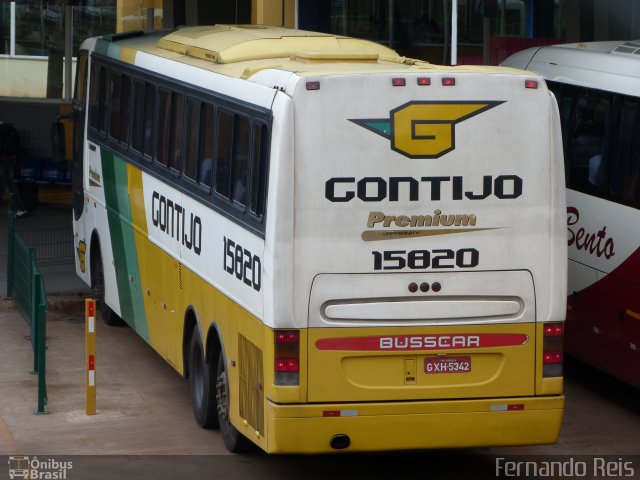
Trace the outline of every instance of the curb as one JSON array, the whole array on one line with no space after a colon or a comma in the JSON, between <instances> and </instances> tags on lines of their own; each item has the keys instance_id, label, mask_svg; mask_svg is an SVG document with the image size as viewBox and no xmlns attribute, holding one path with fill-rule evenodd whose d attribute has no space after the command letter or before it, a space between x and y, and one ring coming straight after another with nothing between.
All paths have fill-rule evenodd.
<instances>
[{"instance_id":1,"label":"curb","mask_svg":"<svg viewBox=\"0 0 640 480\"><path fill-rule=\"evenodd\" d=\"M49 295L47 298L47 307L49 312L74 313L84 314L85 299L92 297L87 294L62 294L60 295ZM0 298L0 311L16 310L15 300L12 298Z\"/></svg>"},{"instance_id":2,"label":"curb","mask_svg":"<svg viewBox=\"0 0 640 480\"><path fill-rule=\"evenodd\" d=\"M53 312L76 313L84 314L85 304L85 299L93 297L87 294L65 294L63 295L52 295L48 296L48 311Z\"/></svg>"}]
</instances>

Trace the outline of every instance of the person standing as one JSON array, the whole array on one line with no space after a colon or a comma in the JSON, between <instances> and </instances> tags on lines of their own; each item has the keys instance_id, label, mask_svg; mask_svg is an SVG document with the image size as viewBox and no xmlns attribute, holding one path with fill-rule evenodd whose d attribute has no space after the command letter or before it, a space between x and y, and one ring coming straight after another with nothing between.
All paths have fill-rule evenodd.
<instances>
[{"instance_id":1,"label":"person standing","mask_svg":"<svg viewBox=\"0 0 640 480\"><path fill-rule=\"evenodd\" d=\"M9 194L13 194L16 208L15 217L20 218L27 214L27 210L18 190L15 178L19 157L21 150L18 133L13 125L8 123L0 122L0 201L6 190Z\"/></svg>"}]
</instances>

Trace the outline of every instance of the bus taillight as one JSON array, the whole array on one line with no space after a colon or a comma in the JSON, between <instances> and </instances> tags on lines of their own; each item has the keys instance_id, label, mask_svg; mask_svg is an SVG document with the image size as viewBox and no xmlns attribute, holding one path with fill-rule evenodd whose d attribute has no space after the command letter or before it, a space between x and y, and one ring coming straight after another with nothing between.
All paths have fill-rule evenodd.
<instances>
[{"instance_id":1,"label":"bus taillight","mask_svg":"<svg viewBox=\"0 0 640 480\"><path fill-rule=\"evenodd\" d=\"M556 324L544 324L543 354L543 377L558 377L563 375L563 348L564 324L560 323Z\"/></svg>"},{"instance_id":2,"label":"bus taillight","mask_svg":"<svg viewBox=\"0 0 640 480\"><path fill-rule=\"evenodd\" d=\"M284 386L299 385L300 357L300 332L297 330L275 330L274 335L274 381L276 385Z\"/></svg>"}]
</instances>

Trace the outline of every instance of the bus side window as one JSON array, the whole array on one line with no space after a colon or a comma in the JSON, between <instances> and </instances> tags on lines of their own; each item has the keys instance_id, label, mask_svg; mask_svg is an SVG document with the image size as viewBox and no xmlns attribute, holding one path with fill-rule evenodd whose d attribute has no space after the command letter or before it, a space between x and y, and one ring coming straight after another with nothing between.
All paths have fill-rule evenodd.
<instances>
[{"instance_id":1,"label":"bus side window","mask_svg":"<svg viewBox=\"0 0 640 480\"><path fill-rule=\"evenodd\" d=\"M549 89L555 96L559 112L561 128L561 135L563 146L563 153L566 185L570 185L571 179L571 171L569 159L567 133L569 127L573 104L574 90L572 86L563 86L563 84L547 80L546 82Z\"/></svg>"},{"instance_id":2,"label":"bus side window","mask_svg":"<svg viewBox=\"0 0 640 480\"><path fill-rule=\"evenodd\" d=\"M105 133L107 132L109 115L110 115L110 71L105 67L100 67L99 93L99 101L100 109L99 128L100 132Z\"/></svg>"},{"instance_id":3,"label":"bus side window","mask_svg":"<svg viewBox=\"0 0 640 480\"><path fill-rule=\"evenodd\" d=\"M620 97L618 113L619 117L618 127L614 130L614 146L611 156L610 179L610 193L614 200L637 208L640 207L640 100L632 97Z\"/></svg>"},{"instance_id":4,"label":"bus side window","mask_svg":"<svg viewBox=\"0 0 640 480\"><path fill-rule=\"evenodd\" d=\"M220 110L218 112L217 123L218 127L217 132L215 171L215 188L216 192L229 199L230 195L231 165L233 141L233 128L234 118L233 114Z\"/></svg>"},{"instance_id":5,"label":"bus side window","mask_svg":"<svg viewBox=\"0 0 640 480\"><path fill-rule=\"evenodd\" d=\"M266 184L268 172L267 166L268 150L268 130L266 125L256 122L253 129L253 144L251 172L250 205L250 211L258 217L262 217L264 212L266 189Z\"/></svg>"},{"instance_id":6,"label":"bus side window","mask_svg":"<svg viewBox=\"0 0 640 480\"><path fill-rule=\"evenodd\" d=\"M186 132L186 153L183 174L190 179L196 181L197 179L198 153L199 149L200 129L201 102L190 98L187 101Z\"/></svg>"},{"instance_id":7,"label":"bus side window","mask_svg":"<svg viewBox=\"0 0 640 480\"><path fill-rule=\"evenodd\" d=\"M91 69L91 79L90 92L89 105L90 103L89 112L89 123L92 128L99 129L99 76L98 69L95 64L92 64Z\"/></svg>"},{"instance_id":8,"label":"bus side window","mask_svg":"<svg viewBox=\"0 0 640 480\"><path fill-rule=\"evenodd\" d=\"M607 133L610 129L611 117L611 102L610 95L591 90L581 89L576 97L575 112L568 137L571 170L569 187L581 191L598 195L603 195L606 191L606 163L608 153L606 149Z\"/></svg>"},{"instance_id":9,"label":"bus side window","mask_svg":"<svg viewBox=\"0 0 640 480\"><path fill-rule=\"evenodd\" d=\"M110 84L110 91L109 95L111 99L110 122L110 137L116 140L120 140L120 117L121 111L120 107L121 99L121 75L116 73L112 73Z\"/></svg>"},{"instance_id":10,"label":"bus side window","mask_svg":"<svg viewBox=\"0 0 640 480\"><path fill-rule=\"evenodd\" d=\"M232 184L233 188L232 195L232 200L245 207L246 203L249 156L250 140L250 125L249 118L243 115L236 115L235 118L233 147L232 176Z\"/></svg>"},{"instance_id":11,"label":"bus side window","mask_svg":"<svg viewBox=\"0 0 640 480\"><path fill-rule=\"evenodd\" d=\"M153 158L154 123L156 115L156 91L155 86L147 82L145 86L144 113L143 132L143 151L142 149L143 154L151 158Z\"/></svg>"},{"instance_id":12,"label":"bus side window","mask_svg":"<svg viewBox=\"0 0 640 480\"><path fill-rule=\"evenodd\" d=\"M171 125L171 93L164 90L159 90L159 105L157 131L157 140L156 161L166 166L169 166L169 153L171 133L170 127Z\"/></svg>"},{"instance_id":13,"label":"bus side window","mask_svg":"<svg viewBox=\"0 0 640 480\"><path fill-rule=\"evenodd\" d=\"M134 81L133 98L133 119L131 145L134 151L142 153L144 112L144 84L138 81Z\"/></svg>"},{"instance_id":14,"label":"bus side window","mask_svg":"<svg viewBox=\"0 0 640 480\"><path fill-rule=\"evenodd\" d=\"M81 104L84 105L86 101L86 97L88 76L88 55L86 51L80 51L78 58L77 65L76 83L75 84L74 99Z\"/></svg>"},{"instance_id":15,"label":"bus side window","mask_svg":"<svg viewBox=\"0 0 640 480\"><path fill-rule=\"evenodd\" d=\"M130 110L131 84L131 80L129 76L123 74L121 85L121 95L120 108L121 112L120 125L120 140L128 145L129 141Z\"/></svg>"},{"instance_id":16,"label":"bus side window","mask_svg":"<svg viewBox=\"0 0 640 480\"><path fill-rule=\"evenodd\" d=\"M183 155L184 119L184 98L182 94L172 93L171 110L171 130L169 131L170 143L171 145L169 159L168 157L169 166L178 172L182 170Z\"/></svg>"},{"instance_id":17,"label":"bus side window","mask_svg":"<svg viewBox=\"0 0 640 480\"><path fill-rule=\"evenodd\" d=\"M200 147L198 161L198 177L197 179L199 183L208 187L212 186L213 161L214 157L215 121L215 110L212 104L205 103L202 107L201 111L200 128Z\"/></svg>"}]
</instances>

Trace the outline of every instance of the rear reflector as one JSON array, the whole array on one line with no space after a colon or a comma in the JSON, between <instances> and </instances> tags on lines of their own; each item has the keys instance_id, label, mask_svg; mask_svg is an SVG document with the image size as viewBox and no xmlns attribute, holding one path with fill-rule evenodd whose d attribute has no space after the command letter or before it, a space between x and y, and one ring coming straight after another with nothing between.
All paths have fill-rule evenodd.
<instances>
[{"instance_id":1,"label":"rear reflector","mask_svg":"<svg viewBox=\"0 0 640 480\"><path fill-rule=\"evenodd\" d=\"M309 90L319 90L320 88L320 83L321 82L317 81L306 82L306 89Z\"/></svg>"},{"instance_id":2,"label":"rear reflector","mask_svg":"<svg viewBox=\"0 0 640 480\"><path fill-rule=\"evenodd\" d=\"M557 364L562 363L563 359L563 353L559 351L547 351L544 353L543 362L545 364Z\"/></svg>"},{"instance_id":3,"label":"rear reflector","mask_svg":"<svg viewBox=\"0 0 640 480\"><path fill-rule=\"evenodd\" d=\"M274 330L274 381L275 385L284 386L295 386L299 385L300 360L300 330Z\"/></svg>"},{"instance_id":4,"label":"rear reflector","mask_svg":"<svg viewBox=\"0 0 640 480\"><path fill-rule=\"evenodd\" d=\"M455 78L449 77L445 77L443 78L442 79L442 85L445 86L455 86Z\"/></svg>"},{"instance_id":5,"label":"rear reflector","mask_svg":"<svg viewBox=\"0 0 640 480\"><path fill-rule=\"evenodd\" d=\"M564 333L564 325L562 324L546 324L544 327L544 336L547 337L562 337Z\"/></svg>"},{"instance_id":6,"label":"rear reflector","mask_svg":"<svg viewBox=\"0 0 640 480\"><path fill-rule=\"evenodd\" d=\"M276 358L274 364L275 372L280 373L288 372L289 373L299 373L299 359L295 358Z\"/></svg>"},{"instance_id":7,"label":"rear reflector","mask_svg":"<svg viewBox=\"0 0 640 480\"><path fill-rule=\"evenodd\" d=\"M404 86L406 85L406 81L405 78L393 78L392 81L392 85L395 87L400 86Z\"/></svg>"},{"instance_id":8,"label":"rear reflector","mask_svg":"<svg viewBox=\"0 0 640 480\"><path fill-rule=\"evenodd\" d=\"M564 323L552 323L543 325L543 356L542 360L543 366L543 377L559 377L563 375L563 349L564 327Z\"/></svg>"},{"instance_id":9,"label":"rear reflector","mask_svg":"<svg viewBox=\"0 0 640 480\"><path fill-rule=\"evenodd\" d=\"M537 89L539 84L537 80L525 80L525 88L532 89Z\"/></svg>"},{"instance_id":10,"label":"rear reflector","mask_svg":"<svg viewBox=\"0 0 640 480\"><path fill-rule=\"evenodd\" d=\"M275 342L280 345L289 344L299 344L300 339L300 335L299 331L295 330L282 330L276 331L275 338Z\"/></svg>"},{"instance_id":11,"label":"rear reflector","mask_svg":"<svg viewBox=\"0 0 640 480\"><path fill-rule=\"evenodd\" d=\"M514 411L521 411L525 409L525 405L523 404L499 404L497 405L491 405L491 411L495 412Z\"/></svg>"}]
</instances>

